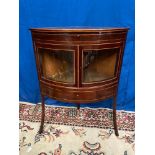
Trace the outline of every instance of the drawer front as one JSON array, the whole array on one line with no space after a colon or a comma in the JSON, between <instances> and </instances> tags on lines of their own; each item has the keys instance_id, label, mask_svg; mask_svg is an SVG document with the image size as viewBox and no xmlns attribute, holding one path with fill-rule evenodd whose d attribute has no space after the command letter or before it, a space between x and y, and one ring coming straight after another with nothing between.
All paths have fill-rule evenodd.
<instances>
[{"instance_id":1,"label":"drawer front","mask_svg":"<svg viewBox=\"0 0 155 155\"><path fill-rule=\"evenodd\" d=\"M73 90L75 91L62 90L57 88L53 88L45 86L43 86L42 85L41 90L42 95L44 95L54 99L67 102L80 103L85 103L98 101L103 100L107 98L109 98L113 96L114 96L116 88L117 87L113 87L98 91L83 91L79 90L81 91L77 91Z\"/></svg>"},{"instance_id":2,"label":"drawer front","mask_svg":"<svg viewBox=\"0 0 155 155\"><path fill-rule=\"evenodd\" d=\"M126 33L102 33L90 34L92 33L86 34L82 34L78 33L72 34L68 33L62 34L63 33L58 34L54 34L38 33L32 33L33 37L33 40L38 41L48 42L53 41L64 42L79 41L77 42L82 41L82 42L85 41L93 41L97 42L106 40L114 40L112 39L124 40L126 37Z\"/></svg>"}]
</instances>

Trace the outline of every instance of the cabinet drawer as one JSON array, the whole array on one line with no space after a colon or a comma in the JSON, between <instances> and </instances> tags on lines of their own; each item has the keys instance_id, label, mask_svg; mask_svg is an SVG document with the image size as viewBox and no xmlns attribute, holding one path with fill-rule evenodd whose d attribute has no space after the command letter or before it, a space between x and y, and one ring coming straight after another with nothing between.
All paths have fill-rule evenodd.
<instances>
[{"instance_id":1,"label":"cabinet drawer","mask_svg":"<svg viewBox=\"0 0 155 155\"><path fill-rule=\"evenodd\" d=\"M83 90L79 91L63 90L57 88L53 88L45 86L44 85L41 89L41 93L44 95L52 98L55 99L62 101L68 102L81 103L86 103L94 101L94 102L97 101L101 100L114 96L115 92L115 87L113 87L98 91L81 91Z\"/></svg>"},{"instance_id":2,"label":"cabinet drawer","mask_svg":"<svg viewBox=\"0 0 155 155\"><path fill-rule=\"evenodd\" d=\"M104 33L88 34L80 34L76 33L72 34L67 33L61 34L49 34L37 33L33 33L33 37L35 41L39 41L43 42L54 41L66 42L77 41L101 41L105 40L118 39L120 40L125 38L126 37L126 33L111 33L113 34L108 33Z\"/></svg>"}]
</instances>

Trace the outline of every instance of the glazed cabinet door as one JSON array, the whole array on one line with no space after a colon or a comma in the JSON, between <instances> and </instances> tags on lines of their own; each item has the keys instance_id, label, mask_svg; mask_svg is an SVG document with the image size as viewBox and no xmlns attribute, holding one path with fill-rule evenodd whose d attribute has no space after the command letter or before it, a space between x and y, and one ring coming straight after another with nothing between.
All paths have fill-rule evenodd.
<instances>
[{"instance_id":1,"label":"glazed cabinet door","mask_svg":"<svg viewBox=\"0 0 155 155\"><path fill-rule=\"evenodd\" d=\"M81 74L82 86L93 85L109 82L116 80L117 80L118 73L119 69L119 64L121 59L122 51L122 43L110 43L108 44L89 45L84 45L80 47L80 49L82 53L82 61L81 65L82 67Z\"/></svg>"},{"instance_id":2,"label":"glazed cabinet door","mask_svg":"<svg viewBox=\"0 0 155 155\"><path fill-rule=\"evenodd\" d=\"M76 74L75 70L76 64L76 58L75 60L76 54L76 49L78 49L74 46L60 45L54 45L48 44L50 45L45 44L47 45L37 45L38 59L38 65L40 73L40 80L42 80L53 83L54 85L54 83L58 85L64 85L75 86L76 84Z\"/></svg>"}]
</instances>

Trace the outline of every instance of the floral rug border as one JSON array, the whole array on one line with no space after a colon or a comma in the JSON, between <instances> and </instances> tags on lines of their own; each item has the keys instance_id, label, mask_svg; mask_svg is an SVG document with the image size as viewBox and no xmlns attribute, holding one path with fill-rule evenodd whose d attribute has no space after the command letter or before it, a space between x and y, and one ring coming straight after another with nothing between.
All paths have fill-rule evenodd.
<instances>
[{"instance_id":1,"label":"floral rug border","mask_svg":"<svg viewBox=\"0 0 155 155\"><path fill-rule=\"evenodd\" d=\"M81 108L78 111L76 107L71 107L51 106L47 105L46 107L45 105L45 122L49 124L66 125L72 126L89 127L96 128L109 129L113 129L112 109L102 108ZM20 102L19 115L19 119L21 120L33 122L40 122L41 118L41 105L39 104L33 104L25 102ZM119 130L130 131L134 131L135 127L135 113L133 112L121 111L117 111L117 120L118 128Z\"/></svg>"}]
</instances>

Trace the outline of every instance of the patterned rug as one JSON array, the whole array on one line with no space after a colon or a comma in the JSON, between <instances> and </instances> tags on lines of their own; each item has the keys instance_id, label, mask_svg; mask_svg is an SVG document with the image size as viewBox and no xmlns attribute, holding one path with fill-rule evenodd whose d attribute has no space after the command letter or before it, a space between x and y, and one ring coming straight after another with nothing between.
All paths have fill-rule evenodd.
<instances>
[{"instance_id":1,"label":"patterned rug","mask_svg":"<svg viewBox=\"0 0 155 155\"><path fill-rule=\"evenodd\" d=\"M115 136L113 128L112 114L112 110L108 109L98 108L81 108L78 110L74 107L60 107L46 106L45 110L46 112L44 131L43 134L38 134L40 124L41 116L41 108L40 104L35 105L28 103L20 103L20 123L19 128L20 140L19 145L20 151L20 155L134 155L134 142L135 114L132 112L121 111L117 111L117 120L119 132L119 137Z\"/></svg>"}]
</instances>

